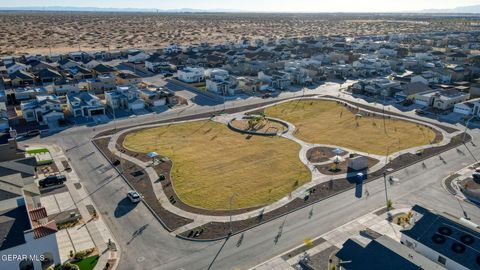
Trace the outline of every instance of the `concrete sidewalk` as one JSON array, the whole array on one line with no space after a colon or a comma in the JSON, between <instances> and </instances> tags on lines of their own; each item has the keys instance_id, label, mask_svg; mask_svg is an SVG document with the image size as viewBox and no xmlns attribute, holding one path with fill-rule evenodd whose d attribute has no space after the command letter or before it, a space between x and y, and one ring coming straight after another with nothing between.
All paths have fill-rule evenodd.
<instances>
[{"instance_id":1,"label":"concrete sidewalk","mask_svg":"<svg viewBox=\"0 0 480 270\"><path fill-rule=\"evenodd\" d=\"M66 172L63 162L68 162L68 158L64 154L62 149L56 145L44 145L36 144L32 146L40 146L49 149L54 161L58 168L60 173L66 176L67 180L65 183L70 193L72 202L76 207L80 213L85 223L78 228L77 227L71 228L67 231L71 238L73 234L77 240L78 238L78 250L84 250L80 247L88 248L91 244L82 240L83 239L91 239L91 240L97 249L100 257L94 269L97 270L102 270L110 259L116 259L113 269L117 267L120 251L117 246L117 251L109 250L108 245L109 241L115 243L114 238L107 226L102 219L101 215L98 211L96 212L97 218L94 218L87 209L87 205L95 205L84 188L83 188L75 171L70 164L70 172Z\"/></svg>"},{"instance_id":2,"label":"concrete sidewalk","mask_svg":"<svg viewBox=\"0 0 480 270\"><path fill-rule=\"evenodd\" d=\"M299 269L295 267L305 254L312 257L324 251L335 250L341 249L346 240L350 238L354 238L362 243L366 244L372 240L359 233L367 228L379 234L388 236L396 241L400 242L400 231L402 227L392 223L387 220L389 214L385 213L377 214L377 210L354 220L336 229L326 233L313 239L306 239L305 242L311 243L315 241L322 240L320 243L310 248L304 252L301 252L293 256L288 256L298 249L306 246L306 244L300 245L275 257L252 268L249 270L290 270ZM400 208L389 211L392 216L401 213L406 213L411 209L407 205ZM324 264L328 264L327 260Z\"/></svg>"}]
</instances>

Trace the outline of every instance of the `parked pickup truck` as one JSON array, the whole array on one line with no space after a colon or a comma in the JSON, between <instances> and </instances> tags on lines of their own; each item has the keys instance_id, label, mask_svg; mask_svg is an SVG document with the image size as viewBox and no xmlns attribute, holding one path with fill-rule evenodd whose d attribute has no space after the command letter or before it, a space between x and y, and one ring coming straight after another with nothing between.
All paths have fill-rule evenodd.
<instances>
[{"instance_id":1,"label":"parked pickup truck","mask_svg":"<svg viewBox=\"0 0 480 270\"><path fill-rule=\"evenodd\" d=\"M43 188L50 186L58 185L62 184L66 181L66 177L63 175L51 175L39 181L39 186Z\"/></svg>"}]
</instances>

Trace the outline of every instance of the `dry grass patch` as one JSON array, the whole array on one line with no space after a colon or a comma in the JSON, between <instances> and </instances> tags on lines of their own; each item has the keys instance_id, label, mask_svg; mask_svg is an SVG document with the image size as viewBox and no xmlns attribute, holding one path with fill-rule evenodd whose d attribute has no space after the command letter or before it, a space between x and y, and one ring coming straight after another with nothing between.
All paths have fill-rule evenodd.
<instances>
[{"instance_id":1,"label":"dry grass patch","mask_svg":"<svg viewBox=\"0 0 480 270\"><path fill-rule=\"evenodd\" d=\"M229 200L233 193L237 193L232 204L233 209L253 207L270 204L285 196L294 189L310 180L311 174L298 157L300 146L294 142L278 137L247 136L231 131L224 125L209 121L197 121L142 130L128 134L123 143L124 147L132 151L144 153L155 151L172 159L174 163L172 174L172 182L177 194L182 201L192 206L208 209L229 209Z\"/></svg>"},{"instance_id":2,"label":"dry grass patch","mask_svg":"<svg viewBox=\"0 0 480 270\"><path fill-rule=\"evenodd\" d=\"M335 101L317 100L298 100L279 104L266 109L266 115L277 118L283 119L295 125L297 129L295 135L302 140L313 143L336 145L372 154L376 154L383 155L387 154L387 147L390 154L407 148L429 144L435 140L436 136L435 132L429 127L407 121L395 119L384 119L379 114L375 117L371 116L356 117L356 114L344 106Z\"/></svg>"}]
</instances>

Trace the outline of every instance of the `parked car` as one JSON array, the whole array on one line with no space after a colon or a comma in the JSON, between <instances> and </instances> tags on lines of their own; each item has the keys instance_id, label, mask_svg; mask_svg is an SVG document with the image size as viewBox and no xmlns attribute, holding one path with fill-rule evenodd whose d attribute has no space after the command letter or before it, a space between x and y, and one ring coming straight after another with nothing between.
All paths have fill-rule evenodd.
<instances>
[{"instance_id":1,"label":"parked car","mask_svg":"<svg viewBox=\"0 0 480 270\"><path fill-rule=\"evenodd\" d=\"M475 169L475 173L476 172L480 173L480 167L478 167Z\"/></svg>"},{"instance_id":2,"label":"parked car","mask_svg":"<svg viewBox=\"0 0 480 270\"><path fill-rule=\"evenodd\" d=\"M475 171L472 175L473 179L477 180L478 182L480 179L480 173L476 172Z\"/></svg>"},{"instance_id":3,"label":"parked car","mask_svg":"<svg viewBox=\"0 0 480 270\"><path fill-rule=\"evenodd\" d=\"M66 177L63 175L51 175L39 181L39 186L43 188L50 186L58 185L62 184L66 181Z\"/></svg>"},{"instance_id":4,"label":"parked car","mask_svg":"<svg viewBox=\"0 0 480 270\"><path fill-rule=\"evenodd\" d=\"M40 130L36 129L34 130L28 131L25 135L25 137L34 137L40 135Z\"/></svg>"},{"instance_id":5,"label":"parked car","mask_svg":"<svg viewBox=\"0 0 480 270\"><path fill-rule=\"evenodd\" d=\"M270 93L266 93L262 95L263 100L264 99L269 98L272 96Z\"/></svg>"},{"instance_id":6,"label":"parked car","mask_svg":"<svg viewBox=\"0 0 480 270\"><path fill-rule=\"evenodd\" d=\"M139 194L136 191L132 190L127 192L127 196L132 203L136 203L140 202L141 198Z\"/></svg>"},{"instance_id":7,"label":"parked car","mask_svg":"<svg viewBox=\"0 0 480 270\"><path fill-rule=\"evenodd\" d=\"M415 112L415 113L419 115L423 115L426 114L425 111L424 111L420 109L416 109Z\"/></svg>"}]
</instances>

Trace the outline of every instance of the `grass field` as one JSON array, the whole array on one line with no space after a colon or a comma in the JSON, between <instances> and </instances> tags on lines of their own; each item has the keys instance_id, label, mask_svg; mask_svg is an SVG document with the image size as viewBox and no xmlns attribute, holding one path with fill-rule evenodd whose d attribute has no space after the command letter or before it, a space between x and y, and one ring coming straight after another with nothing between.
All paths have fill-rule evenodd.
<instances>
[{"instance_id":1,"label":"grass field","mask_svg":"<svg viewBox=\"0 0 480 270\"><path fill-rule=\"evenodd\" d=\"M229 201L233 193L237 193L232 202L232 209L245 208L269 204L285 196L294 189L310 180L310 173L298 157L300 146L294 142L278 137L247 136L231 131L224 125L210 121L200 121L160 127L133 132L127 135L123 144L129 150L145 153L155 151L162 155L170 157L174 163L172 174L172 182L176 192L182 201L192 206L208 209L229 209Z\"/></svg>"},{"instance_id":2,"label":"grass field","mask_svg":"<svg viewBox=\"0 0 480 270\"><path fill-rule=\"evenodd\" d=\"M372 154L386 155L388 146L388 152L391 153L417 146L428 144L435 139L435 132L428 127L411 122L394 119L385 119L385 126L383 118L380 115L376 117L358 117L352 112L343 106L334 101L316 100L302 100L283 103L267 108L265 112L267 116L283 119L295 125L297 129L295 136L307 142L314 143L335 145Z\"/></svg>"}]
</instances>

